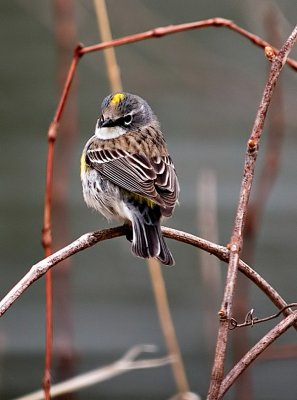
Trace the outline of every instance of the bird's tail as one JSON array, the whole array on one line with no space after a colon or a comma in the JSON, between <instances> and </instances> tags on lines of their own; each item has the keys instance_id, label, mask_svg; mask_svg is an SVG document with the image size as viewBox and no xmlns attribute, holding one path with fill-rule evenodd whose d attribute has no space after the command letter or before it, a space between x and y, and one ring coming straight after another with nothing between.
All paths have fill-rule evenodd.
<instances>
[{"instance_id":1,"label":"bird's tail","mask_svg":"<svg viewBox=\"0 0 297 400\"><path fill-rule=\"evenodd\" d=\"M161 214L159 206L153 207L145 207L142 209L134 209L132 213L132 227L133 231L132 248L132 252L137 256L143 258L156 257L162 264L170 266L174 265L174 260L171 253L166 244L161 231L160 222Z\"/></svg>"}]
</instances>

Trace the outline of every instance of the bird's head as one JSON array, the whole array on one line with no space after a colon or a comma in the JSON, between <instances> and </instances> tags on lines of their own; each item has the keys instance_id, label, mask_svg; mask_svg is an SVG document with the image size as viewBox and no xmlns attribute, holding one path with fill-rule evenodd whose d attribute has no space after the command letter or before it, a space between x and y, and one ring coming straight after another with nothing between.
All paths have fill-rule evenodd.
<instances>
[{"instance_id":1,"label":"bird's head","mask_svg":"<svg viewBox=\"0 0 297 400\"><path fill-rule=\"evenodd\" d=\"M147 102L139 96L128 93L116 93L108 96L103 100L101 108L101 115L97 122L95 133L98 138L105 139L109 139L118 137L128 132L150 125L158 125L156 118Z\"/></svg>"}]
</instances>

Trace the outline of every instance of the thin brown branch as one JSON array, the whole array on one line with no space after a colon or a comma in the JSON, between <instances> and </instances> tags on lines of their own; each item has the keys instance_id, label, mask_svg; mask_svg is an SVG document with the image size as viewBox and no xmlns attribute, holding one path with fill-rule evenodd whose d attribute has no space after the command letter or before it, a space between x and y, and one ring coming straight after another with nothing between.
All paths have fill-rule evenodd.
<instances>
[{"instance_id":1,"label":"thin brown branch","mask_svg":"<svg viewBox=\"0 0 297 400\"><path fill-rule=\"evenodd\" d=\"M60 101L53 120L50 125L48 132L48 146L46 172L46 180L44 204L44 212L42 234L42 243L46 257L52 254L52 250L53 246L52 241L52 231L51 227L52 223L52 204L53 182L53 172L54 146L56 139L58 126L73 79L77 64L80 57L78 50L81 47L77 47L74 54L67 77ZM52 338L52 283L51 270L46 278L46 344L45 367L45 371L43 379L43 384L46 400L50 400L50 386L51 376L50 372L51 368Z\"/></svg>"},{"instance_id":2,"label":"thin brown branch","mask_svg":"<svg viewBox=\"0 0 297 400\"><path fill-rule=\"evenodd\" d=\"M77 103L77 86L74 80L73 88L68 99L59 128L59 138L56 151L53 184L53 192L52 217L55 228L55 235L53 239L53 250L61 248L66 241L70 241L68 220L69 202L69 179L72 166L72 159L78 124ZM76 355L74 349L72 323L72 315L71 276L71 259L67 258L60 267L55 269L52 276L53 280L53 332L54 336L53 353L55 357L55 371L54 375L56 380L62 381L73 375L75 368ZM56 51L56 71L58 92L62 91L73 49L76 43L76 32L74 0L53 0L52 5ZM71 396L67 396L67 400L71 400ZM60 400L66 400L62 396Z\"/></svg>"},{"instance_id":3,"label":"thin brown branch","mask_svg":"<svg viewBox=\"0 0 297 400\"><path fill-rule=\"evenodd\" d=\"M259 342L248 351L245 355L232 369L227 375L223 381L220 390L218 398L221 399L226 392L232 385L235 381L254 360L268 347L280 336L289 329L292 325L296 323L297 319L297 310L288 316L267 333Z\"/></svg>"},{"instance_id":4,"label":"thin brown branch","mask_svg":"<svg viewBox=\"0 0 297 400\"><path fill-rule=\"evenodd\" d=\"M279 79L278 84L275 90L268 117L267 122L268 127L266 145L262 169L259 174L259 178L256 183L253 198L248 209L247 220L245 231L245 235L251 242L249 248L252 247L249 252L245 252L245 255L249 256L250 252L253 253L253 249L255 242L255 237L258 230L263 212L275 182L279 170L281 158L281 154L285 133L284 107L282 94L281 79ZM265 25L268 36L277 44L281 41L277 20L274 7L269 7L265 20ZM253 262L250 257L247 262ZM271 61L276 56L274 55Z\"/></svg>"},{"instance_id":5,"label":"thin brown branch","mask_svg":"<svg viewBox=\"0 0 297 400\"><path fill-rule=\"evenodd\" d=\"M118 226L118 227L87 233L83 235L68 245L32 266L28 272L11 290L0 302L0 317L5 313L30 285L40 278L50 269L67 258L81 251L91 247L97 243L105 240L117 238L127 234L127 226ZM179 241L198 248L216 256L221 260L227 263L229 259L229 250L225 247L219 245L185 232L166 227L162 227L162 232L165 237ZM277 308L281 309L287 305L285 301L273 287L254 270L240 259L239 266L239 270L260 288L273 303ZM292 314L292 310L285 310L284 315Z\"/></svg>"},{"instance_id":6,"label":"thin brown branch","mask_svg":"<svg viewBox=\"0 0 297 400\"><path fill-rule=\"evenodd\" d=\"M60 100L53 119L48 130L48 149L47 154L46 177L45 197L44 206L44 211L42 235L42 242L46 256L49 256L52 252L52 233L51 229L52 213L52 197L53 175L54 144L56 140L58 127L69 93L79 59L81 57L79 53L81 46L77 46L74 52L73 58L70 65Z\"/></svg>"},{"instance_id":7,"label":"thin brown branch","mask_svg":"<svg viewBox=\"0 0 297 400\"><path fill-rule=\"evenodd\" d=\"M240 191L240 195L232 234L230 244L230 256L224 295L220 313L221 318L213 367L208 397L209 400L217 400L224 374L224 364L227 345L229 321L232 315L232 311L234 291L236 283L238 266L243 242L243 232L246 218L246 214L254 173L260 140L262 133L267 112L277 80L289 54L295 43L297 38L297 25L296 27L272 62L270 73L268 78L254 124L250 138L248 142L245 160L243 177Z\"/></svg>"},{"instance_id":8,"label":"thin brown branch","mask_svg":"<svg viewBox=\"0 0 297 400\"><path fill-rule=\"evenodd\" d=\"M263 39L242 28L230 20L219 17L215 18L176 25L172 25L165 27L160 27L144 32L127 36L121 38L98 44L84 47L79 51L81 55L88 53L97 51L112 47L124 45L144 40L155 38L159 38L167 35L186 31L196 29L211 27L225 27L233 31L250 40L254 44L264 49L268 46L274 49L277 54L277 50L273 46ZM288 58L286 61L291 68L297 71L297 61Z\"/></svg>"},{"instance_id":9,"label":"thin brown branch","mask_svg":"<svg viewBox=\"0 0 297 400\"><path fill-rule=\"evenodd\" d=\"M258 231L261 224L264 209L272 190L279 168L282 146L285 130L285 128L281 90L281 76L274 92L266 124L267 124L266 142L264 146L264 159L262 168L258 174L258 179L254 182L255 187L250 200L247 211L246 222L244 230L244 243L242 257L249 265L253 265ZM250 282L242 277L239 276L236 293L234 301L233 316L236 318L241 318L250 306L249 303ZM264 23L265 27L266 35L270 42L278 46L281 44L282 39L279 31L279 27L276 9L269 4ZM233 359L235 363L246 353L251 346L249 342L250 330L246 329L239 334L232 337L232 349ZM253 399L253 384L250 370L247 370L236 383L235 390L235 398L239 398L242 400L249 400ZM275 50L267 46L265 49L265 55L271 62L276 55ZM266 68L269 72L269 63Z\"/></svg>"}]
</instances>

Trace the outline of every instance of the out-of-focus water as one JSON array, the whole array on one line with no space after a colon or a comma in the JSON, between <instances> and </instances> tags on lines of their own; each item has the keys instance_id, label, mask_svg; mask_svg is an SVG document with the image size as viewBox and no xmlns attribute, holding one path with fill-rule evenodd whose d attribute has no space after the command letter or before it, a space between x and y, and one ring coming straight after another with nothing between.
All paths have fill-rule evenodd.
<instances>
[{"instance_id":1,"label":"out-of-focus water","mask_svg":"<svg viewBox=\"0 0 297 400\"><path fill-rule=\"evenodd\" d=\"M262 51L234 33L223 29L210 28L118 48L117 52L124 86L127 91L138 93L148 100L159 118L178 172L181 186L180 205L167 225L199 234L197 223L197 180L202 169L212 169L217 178L219 240L223 245L229 241L239 193L246 142L250 133L264 86L269 64ZM40 240L42 221L46 152L47 148L46 133L58 101L56 82L56 59L51 2L1 0L0 19L1 61L0 65L1 139L0 175L1 189L0 204L1 298L43 255ZM166 352L157 316L146 263L132 257L125 237L102 243L73 257L69 293L70 311L67 315L76 354L75 372L82 372L114 361L134 344L153 343L159 347L158 357ZM254 266L289 302L296 301L296 221L297 217L296 154L296 73L285 67L283 78L285 121L285 138L279 175L264 213L256 250ZM0 399L8 399L37 389L41 382L44 352L44 280L30 287L0 321ZM207 391L213 353L205 343L199 254L197 250L171 240L169 244L176 260L176 267L163 269L173 317L191 388L203 396ZM272 3L251 1L187 2L132 1L118 2L114 0L108 2L114 38L160 26L218 16L232 19L245 28L266 38L263 22L266 10ZM78 105L79 127L71 161L67 215L69 235L62 243L67 243L84 233L108 226L104 220L86 208L82 198L79 176L79 158L82 147L93 131L101 101L109 91L102 55L92 54L82 59L79 66ZM130 372L77 394L77 399L165 399L176 393L170 367ZM282 399L293 400L297 398L296 359L258 362L252 370L255 399ZM93 2L75 2L79 41L87 45L99 41ZM275 1L279 8L281 37L285 40L295 23L296 9L293 1ZM251 288L250 305L259 316L273 314L275 309L258 289ZM65 314L58 303L55 310L55 345L59 346L70 339L62 337L58 317ZM272 327L272 323L249 330L252 344ZM279 342L296 344L296 334L292 329ZM265 142L265 137L260 149L256 175L256 181L262 164ZM220 306L220 293L210 293L211 298ZM221 264L224 282L226 266ZM240 335L240 331L233 331L229 336Z\"/></svg>"}]
</instances>

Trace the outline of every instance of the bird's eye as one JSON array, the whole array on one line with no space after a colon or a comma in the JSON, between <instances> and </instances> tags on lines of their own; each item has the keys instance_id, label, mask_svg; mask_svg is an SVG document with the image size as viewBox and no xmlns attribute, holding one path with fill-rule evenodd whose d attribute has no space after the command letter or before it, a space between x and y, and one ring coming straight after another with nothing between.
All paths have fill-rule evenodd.
<instances>
[{"instance_id":1,"label":"bird's eye","mask_svg":"<svg viewBox=\"0 0 297 400\"><path fill-rule=\"evenodd\" d=\"M132 116L131 114L128 114L123 117L123 121L125 126L129 126L132 122L133 117Z\"/></svg>"}]
</instances>

